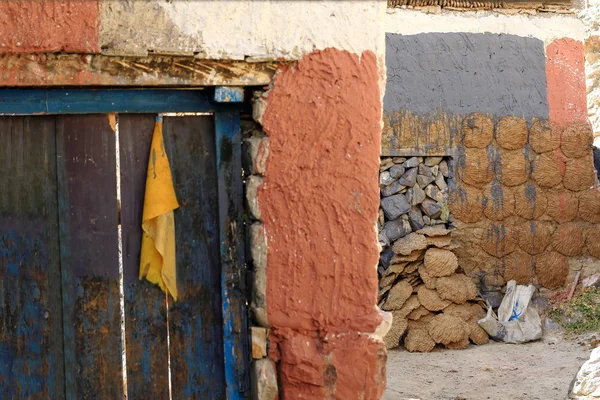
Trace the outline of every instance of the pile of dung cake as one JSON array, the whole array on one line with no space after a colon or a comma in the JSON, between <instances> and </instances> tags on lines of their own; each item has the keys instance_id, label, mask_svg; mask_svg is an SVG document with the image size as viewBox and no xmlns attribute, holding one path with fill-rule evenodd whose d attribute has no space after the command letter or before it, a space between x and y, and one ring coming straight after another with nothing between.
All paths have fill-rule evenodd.
<instances>
[{"instance_id":1,"label":"pile of dung cake","mask_svg":"<svg viewBox=\"0 0 600 400\"><path fill-rule=\"evenodd\" d=\"M396 157L383 159L380 172L381 204L379 219L379 239L382 249L378 270L379 278L379 290L378 303L380 308L393 314L393 323L384 341L388 349L403 346L409 351L428 352L439 346L451 349L465 349L470 343L483 344L488 343L488 335L476 322L485 316L476 285L462 270L454 253L449 226L450 217L447 202L447 192L449 175L447 158L442 157Z\"/></svg>"}]
</instances>

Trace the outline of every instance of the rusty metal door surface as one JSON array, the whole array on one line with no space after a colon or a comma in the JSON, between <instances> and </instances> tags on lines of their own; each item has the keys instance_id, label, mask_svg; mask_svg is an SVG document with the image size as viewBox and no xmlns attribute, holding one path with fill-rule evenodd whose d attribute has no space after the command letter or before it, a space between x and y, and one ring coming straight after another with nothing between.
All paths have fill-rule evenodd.
<instances>
[{"instance_id":1,"label":"rusty metal door surface","mask_svg":"<svg viewBox=\"0 0 600 400\"><path fill-rule=\"evenodd\" d=\"M245 337L245 317L241 301L243 290L235 280L242 276L241 203L241 168L239 162L239 116L228 114L164 117L163 134L180 208L175 211L179 301L173 302L156 286L138 278L142 210L149 150L156 114L101 114L0 117L0 399L121 399L183 399L209 399L244 398L247 393L247 345Z\"/></svg>"}]
</instances>

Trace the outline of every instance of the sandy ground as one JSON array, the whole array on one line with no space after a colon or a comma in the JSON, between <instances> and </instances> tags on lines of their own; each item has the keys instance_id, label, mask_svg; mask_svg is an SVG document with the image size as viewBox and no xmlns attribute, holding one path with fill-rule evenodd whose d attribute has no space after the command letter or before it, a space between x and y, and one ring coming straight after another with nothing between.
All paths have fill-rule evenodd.
<instances>
[{"instance_id":1,"label":"sandy ground","mask_svg":"<svg viewBox=\"0 0 600 400\"><path fill-rule=\"evenodd\" d=\"M491 342L482 346L471 345L468 349L455 351L447 350L428 353L410 353L404 350L392 350L388 352L387 377L387 387L383 400L406 400L410 399L429 400L562 400L566 398L570 384L581 366L589 357L591 351L590 347L583 347L575 341L551 338L532 343L517 345Z\"/></svg>"}]
</instances>

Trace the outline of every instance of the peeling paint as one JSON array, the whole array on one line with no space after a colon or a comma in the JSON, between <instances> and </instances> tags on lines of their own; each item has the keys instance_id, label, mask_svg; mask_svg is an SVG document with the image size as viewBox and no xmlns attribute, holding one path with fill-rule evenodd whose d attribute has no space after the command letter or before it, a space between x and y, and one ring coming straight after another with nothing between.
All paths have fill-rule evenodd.
<instances>
[{"instance_id":1,"label":"peeling paint","mask_svg":"<svg viewBox=\"0 0 600 400\"><path fill-rule=\"evenodd\" d=\"M197 58L213 59L242 60L247 58L262 60L284 59L295 60L312 51L332 47L358 54L368 49L378 54L383 54L384 48L380 24L385 13L386 1L371 0L358 2L346 0L340 1L329 0L316 2L290 0L274 1L261 0L227 1L206 0L201 2L184 0L173 1L159 0L138 1L134 0L104 0L101 5L100 42L103 51L113 54L134 54L143 55L149 52L176 54L195 54Z\"/></svg>"}]
</instances>

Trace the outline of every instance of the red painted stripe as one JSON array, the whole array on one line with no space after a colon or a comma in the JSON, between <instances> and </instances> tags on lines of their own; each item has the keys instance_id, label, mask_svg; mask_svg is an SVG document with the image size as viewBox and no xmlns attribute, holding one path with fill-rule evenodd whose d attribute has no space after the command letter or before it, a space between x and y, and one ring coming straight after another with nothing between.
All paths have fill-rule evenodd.
<instances>
[{"instance_id":1,"label":"red painted stripe","mask_svg":"<svg viewBox=\"0 0 600 400\"><path fill-rule=\"evenodd\" d=\"M549 111L550 120L560 125L565 126L573 122L587 120L587 111L583 43L569 38L564 38L553 41L546 49L546 65Z\"/></svg>"},{"instance_id":2,"label":"red painted stripe","mask_svg":"<svg viewBox=\"0 0 600 400\"><path fill-rule=\"evenodd\" d=\"M83 53L99 53L99 6L97 0L51 0L37 1L5 0L0 2L0 53L30 53L53 52L61 51Z\"/></svg>"}]
</instances>

